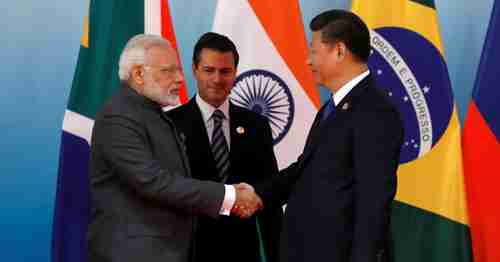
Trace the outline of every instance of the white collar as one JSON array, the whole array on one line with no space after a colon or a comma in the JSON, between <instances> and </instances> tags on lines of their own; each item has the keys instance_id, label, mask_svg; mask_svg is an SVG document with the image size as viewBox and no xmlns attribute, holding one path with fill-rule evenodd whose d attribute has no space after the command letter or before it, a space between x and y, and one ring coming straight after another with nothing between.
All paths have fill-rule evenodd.
<instances>
[{"instance_id":1,"label":"white collar","mask_svg":"<svg viewBox=\"0 0 500 262\"><path fill-rule=\"evenodd\" d=\"M339 90L332 94L332 98L336 106L337 105L338 105L347 94L360 82L366 77L367 77L371 71L367 70L354 78L341 87Z\"/></svg>"},{"instance_id":2,"label":"white collar","mask_svg":"<svg viewBox=\"0 0 500 262\"><path fill-rule=\"evenodd\" d=\"M229 120L229 100L227 99L217 108L216 108L209 104L205 101L197 94L195 98L195 100L202 114L203 119L206 124L211 118L214 111L218 109L221 110L225 117L225 119Z\"/></svg>"}]
</instances>

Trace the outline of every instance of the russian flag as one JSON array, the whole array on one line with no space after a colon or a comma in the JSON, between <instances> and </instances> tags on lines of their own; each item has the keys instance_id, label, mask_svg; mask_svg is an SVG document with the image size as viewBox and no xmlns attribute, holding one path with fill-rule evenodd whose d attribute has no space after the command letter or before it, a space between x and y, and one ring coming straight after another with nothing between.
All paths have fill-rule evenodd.
<instances>
[{"instance_id":1,"label":"russian flag","mask_svg":"<svg viewBox=\"0 0 500 262\"><path fill-rule=\"evenodd\" d=\"M500 4L495 1L480 63L470 105L466 116L463 135L464 169L473 245L474 261L479 262L491 262L500 261L500 250L498 246L500 239L500 204L498 200L500 180L500 62Z\"/></svg>"}]
</instances>

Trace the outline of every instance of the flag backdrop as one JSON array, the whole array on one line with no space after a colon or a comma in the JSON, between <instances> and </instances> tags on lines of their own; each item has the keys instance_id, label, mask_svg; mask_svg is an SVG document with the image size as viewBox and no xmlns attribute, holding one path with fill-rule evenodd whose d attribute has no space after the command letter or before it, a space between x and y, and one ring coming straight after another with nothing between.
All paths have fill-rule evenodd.
<instances>
[{"instance_id":1,"label":"flag backdrop","mask_svg":"<svg viewBox=\"0 0 500 262\"><path fill-rule=\"evenodd\" d=\"M118 70L118 62L121 51L129 38L140 33L163 35L175 46L175 39L167 2L159 0L129 1L111 0L101 1L90 1L89 16L85 21L79 56L66 112L64 118L61 144L52 241L52 262L86 262L86 232L89 219L89 192L88 167L91 133L94 118L101 105L110 97L119 85ZM180 96L181 102L186 102L186 89L182 86Z\"/></svg>"},{"instance_id":2,"label":"flag backdrop","mask_svg":"<svg viewBox=\"0 0 500 262\"><path fill-rule=\"evenodd\" d=\"M234 41L240 54L240 62L238 68L238 74L231 95L232 102L241 106L246 107L267 117L273 133L274 146L279 168L283 168L294 162L302 151L307 134L319 106L319 94L314 84L311 71L306 66L307 53L307 44L298 0L278 0L274 1L262 0L218 0L213 26L213 31L226 35Z\"/></svg>"},{"instance_id":3,"label":"flag backdrop","mask_svg":"<svg viewBox=\"0 0 500 262\"><path fill-rule=\"evenodd\" d=\"M237 105L247 108L267 117L272 130L274 148L280 170L295 161L302 151L306 137L319 105L319 94L314 84L311 72L306 66L307 46L302 18L298 1L280 0L275 1L259 0L218 0L213 25L213 31L226 35L234 42L240 55L237 76L234 87L230 95L231 101ZM266 262L265 251L261 241L261 261ZM257 220L257 230L260 231ZM289 43L293 38L293 44Z\"/></svg>"},{"instance_id":4,"label":"flag backdrop","mask_svg":"<svg viewBox=\"0 0 500 262\"><path fill-rule=\"evenodd\" d=\"M371 42L373 51L369 63L370 70L375 76L382 89L398 107L404 122L405 138L401 151L400 165L398 171L398 189L393 207L392 228L395 261L407 262L418 261L450 261L459 262L472 261L470 237L465 199L460 138L460 129L442 46L434 0L353 0L352 10L363 18L371 30Z\"/></svg>"},{"instance_id":5,"label":"flag backdrop","mask_svg":"<svg viewBox=\"0 0 500 262\"><path fill-rule=\"evenodd\" d=\"M477 74L477 78L465 121L463 136L464 168L473 244L474 258L475 262L493 262L500 261L500 251L498 247L500 242L500 204L498 200L500 180L500 108L499 104L500 98L500 52L498 48L500 44L500 5L497 1L494 5L483 51Z\"/></svg>"}]
</instances>

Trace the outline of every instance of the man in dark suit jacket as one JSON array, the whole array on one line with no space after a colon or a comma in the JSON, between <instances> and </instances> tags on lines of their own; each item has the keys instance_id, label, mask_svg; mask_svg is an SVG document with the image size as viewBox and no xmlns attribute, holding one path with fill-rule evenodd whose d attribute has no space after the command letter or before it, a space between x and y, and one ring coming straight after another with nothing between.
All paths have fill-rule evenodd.
<instances>
[{"instance_id":1,"label":"man in dark suit jacket","mask_svg":"<svg viewBox=\"0 0 500 262\"><path fill-rule=\"evenodd\" d=\"M249 201L245 205L258 201L253 192L234 191L233 186L192 178L182 138L171 121L162 111L162 106L176 104L178 99L179 84L182 80L182 74L174 51L167 41L158 36L138 35L128 42L120 58L120 78L123 84L118 91L96 116L92 137L90 169L91 201L92 211L88 234L89 261L110 261L187 262L191 257L197 213L216 218L221 214L228 215L234 202L241 203L245 198Z\"/></svg>"},{"instance_id":2,"label":"man in dark suit jacket","mask_svg":"<svg viewBox=\"0 0 500 262\"><path fill-rule=\"evenodd\" d=\"M230 39L222 35L209 32L200 37L194 48L192 69L197 82L198 94L186 104L168 112L168 114L186 137L186 145L193 176L197 179L235 184L244 181L250 184L254 184L265 179L278 172L277 164L274 156L271 131L268 122L264 117L244 108L236 106L229 101L228 96L233 86L239 57L235 46ZM197 232L196 253L197 257L196 261L225 261L256 262L260 260L262 246L268 262L277 261L278 239L281 227L282 211L280 207L265 209L246 220L235 217L223 217L216 219L205 215L200 217ZM223 136L228 148L228 171L222 176L217 166L216 154L213 149L215 128L214 113L219 110L224 116L222 121ZM257 230L257 222L260 232Z\"/></svg>"},{"instance_id":3,"label":"man in dark suit jacket","mask_svg":"<svg viewBox=\"0 0 500 262\"><path fill-rule=\"evenodd\" d=\"M370 51L370 41L368 28L361 19L354 14L344 10L332 10L320 14L311 21L310 27L313 32L310 55L308 63L312 69L316 81L327 88L333 93L332 97L319 111L308 136L304 150L297 162L282 171L279 177L255 187L256 191L262 198L265 208L287 202L280 247L280 260L290 262L318 261L353 262L372 262L387 261L390 256L388 252L390 240L390 207L396 191L396 174L403 134L403 127L398 113L385 96L376 89L374 79L370 74L367 64Z\"/></svg>"}]
</instances>

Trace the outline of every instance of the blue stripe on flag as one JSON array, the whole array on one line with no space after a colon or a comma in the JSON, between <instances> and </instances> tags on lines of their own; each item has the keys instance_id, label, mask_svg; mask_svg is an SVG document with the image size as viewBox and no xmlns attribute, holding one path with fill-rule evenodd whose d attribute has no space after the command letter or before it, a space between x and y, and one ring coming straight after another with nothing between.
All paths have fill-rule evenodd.
<instances>
[{"instance_id":1,"label":"blue stripe on flag","mask_svg":"<svg viewBox=\"0 0 500 262\"><path fill-rule=\"evenodd\" d=\"M500 110L497 102L500 101L500 90L498 87L500 80L500 49L498 48L500 45L500 3L494 3L494 5L482 55L477 75L477 78L473 93L473 97L482 115L497 138L500 142Z\"/></svg>"},{"instance_id":2,"label":"blue stripe on flag","mask_svg":"<svg viewBox=\"0 0 500 262\"><path fill-rule=\"evenodd\" d=\"M86 233L90 215L90 198L88 174L88 167L90 147L84 139L63 131L61 142L61 148L56 200L53 229L52 262L87 262L87 248Z\"/></svg>"}]
</instances>

